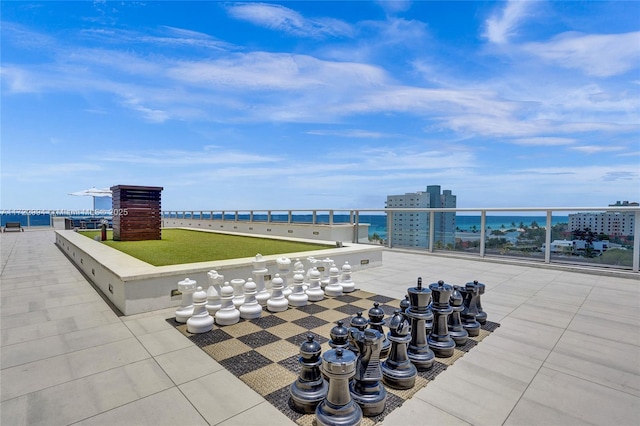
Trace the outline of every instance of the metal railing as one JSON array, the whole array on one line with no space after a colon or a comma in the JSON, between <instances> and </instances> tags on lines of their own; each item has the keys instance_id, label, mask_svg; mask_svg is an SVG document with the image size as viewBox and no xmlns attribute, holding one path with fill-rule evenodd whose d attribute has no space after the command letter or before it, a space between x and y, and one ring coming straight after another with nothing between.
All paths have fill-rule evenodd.
<instances>
[{"instance_id":1,"label":"metal railing","mask_svg":"<svg viewBox=\"0 0 640 426\"><path fill-rule=\"evenodd\" d=\"M480 208L407 208L363 209L242 210L174 211L162 211L165 218L258 222L307 223L312 225L357 224L376 221L376 226L369 226L369 239L371 243L383 244L387 247L405 247L425 250L429 252L442 251L462 251L482 257L493 256L511 257L547 263L576 263L600 267L624 269L639 272L640 261L640 207L610 206L602 207ZM611 212L626 213L624 220L634 221L625 225L625 229L633 230L627 235L613 235L625 244L618 244L625 260L611 264L576 253L555 252L552 244L557 214L562 214L585 213L590 212ZM535 232L528 226L516 226L518 236L536 233L537 239L520 243L494 248L495 240L500 240L499 234L488 225L488 217L494 221L500 217L535 217L543 223L534 226ZM442 222L437 215L454 214L457 222L460 218L478 218L473 230L441 226L436 230L437 225ZM359 226L353 226L353 241L360 241ZM567 222L563 237L571 235ZM595 255L601 255L603 251L595 251ZM472 242L468 248L465 239Z\"/></svg>"}]
</instances>

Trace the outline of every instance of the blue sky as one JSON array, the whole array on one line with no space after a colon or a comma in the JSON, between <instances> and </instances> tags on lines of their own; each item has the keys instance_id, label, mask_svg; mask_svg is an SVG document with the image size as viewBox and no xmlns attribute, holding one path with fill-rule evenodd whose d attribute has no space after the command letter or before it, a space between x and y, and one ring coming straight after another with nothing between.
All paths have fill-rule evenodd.
<instances>
[{"instance_id":1,"label":"blue sky","mask_svg":"<svg viewBox=\"0 0 640 426\"><path fill-rule=\"evenodd\" d=\"M640 1L388 2L173 2L157 1L33 2L1 1L1 61L1 208L90 209L91 199L66 195L82 189L122 184L162 186L164 209L242 209L383 208L387 195L425 190L427 185L439 185L456 193L459 207L603 206L618 200L640 201Z\"/></svg>"}]
</instances>

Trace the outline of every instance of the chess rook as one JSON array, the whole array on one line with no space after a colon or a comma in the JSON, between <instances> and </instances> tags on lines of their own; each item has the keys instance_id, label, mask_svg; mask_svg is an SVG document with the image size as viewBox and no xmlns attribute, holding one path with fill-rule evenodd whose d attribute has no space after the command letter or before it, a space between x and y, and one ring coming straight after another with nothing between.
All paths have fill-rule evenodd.
<instances>
[{"instance_id":1,"label":"chess rook","mask_svg":"<svg viewBox=\"0 0 640 426\"><path fill-rule=\"evenodd\" d=\"M186 323L189 318L193 315L194 308L193 303L193 294L196 290L197 281L186 278L178 283L178 290L182 293L181 303L179 307L175 312L175 318L177 322L182 323Z\"/></svg>"},{"instance_id":2,"label":"chess rook","mask_svg":"<svg viewBox=\"0 0 640 426\"><path fill-rule=\"evenodd\" d=\"M239 307L244 303L244 289L245 279L236 278L238 279L233 279L229 282L234 290L233 303L237 309Z\"/></svg>"},{"instance_id":3,"label":"chess rook","mask_svg":"<svg viewBox=\"0 0 640 426\"><path fill-rule=\"evenodd\" d=\"M449 334L448 325L448 317L453 311L449 303L449 300L453 290L452 286L441 280L436 283L430 284L429 287L432 293L432 300L431 309L434 317L432 330L427 339L429 347L434 353L436 357L443 358L447 358L453 355L455 347L455 343Z\"/></svg>"},{"instance_id":4,"label":"chess rook","mask_svg":"<svg viewBox=\"0 0 640 426\"><path fill-rule=\"evenodd\" d=\"M353 399L349 390L349 379L355 375L356 359L356 355L351 351L338 348L325 352L322 357L322 368L323 374L329 379L329 385L327 396L317 407L315 413L317 426L360 426L363 414L361 408Z\"/></svg>"},{"instance_id":5,"label":"chess rook","mask_svg":"<svg viewBox=\"0 0 640 426\"><path fill-rule=\"evenodd\" d=\"M418 278L417 286L408 289L409 300L411 305L406 311L407 317L411 319L411 340L408 349L408 357L418 370L422 371L431 368L433 365L435 355L428 345L425 322L429 319L433 320L433 314L429 309L429 303L431 299L431 290L427 288L422 288L422 279Z\"/></svg>"}]
</instances>

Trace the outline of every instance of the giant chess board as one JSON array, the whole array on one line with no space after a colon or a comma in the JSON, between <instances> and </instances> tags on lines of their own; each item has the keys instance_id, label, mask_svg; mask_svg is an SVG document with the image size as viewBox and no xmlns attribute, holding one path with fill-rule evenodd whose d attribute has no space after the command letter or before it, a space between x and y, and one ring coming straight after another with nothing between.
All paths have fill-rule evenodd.
<instances>
[{"instance_id":1,"label":"giant chess board","mask_svg":"<svg viewBox=\"0 0 640 426\"><path fill-rule=\"evenodd\" d=\"M214 325L213 330L200 334L188 333L186 324L178 323L172 318L167 320L199 347L291 419L302 426L313 425L315 414L302 414L295 411L290 404L289 386L298 378L300 367L298 360L301 344L306 341L306 336L311 333L321 345L323 353L331 348L328 344L331 329L342 319L347 327L351 318L361 311L365 319L374 302L378 302L385 313L385 323L400 305L399 300L359 290L351 293L310 303L304 307L290 308L283 312L272 313L264 309L261 318L250 320L241 319L239 323L228 326ZM446 358L436 358L432 369L418 373L414 387L407 390L397 390L387 386L387 398L385 410L377 417L363 417L362 426L374 425L412 396L477 344L500 325L487 321L482 327L478 336L469 338L464 346L456 348L452 357Z\"/></svg>"}]
</instances>

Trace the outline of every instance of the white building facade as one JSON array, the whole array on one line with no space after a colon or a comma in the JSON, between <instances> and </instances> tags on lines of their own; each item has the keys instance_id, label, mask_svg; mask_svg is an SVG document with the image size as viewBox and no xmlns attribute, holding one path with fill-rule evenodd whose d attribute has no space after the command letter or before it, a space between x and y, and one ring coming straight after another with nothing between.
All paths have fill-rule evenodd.
<instances>
[{"instance_id":1,"label":"white building facade","mask_svg":"<svg viewBox=\"0 0 640 426\"><path fill-rule=\"evenodd\" d=\"M633 235L634 231L634 212L610 212L590 213L587 212L583 213L569 214L569 231L581 230L588 228L593 232L597 234L605 234L611 236L617 236L624 237Z\"/></svg>"},{"instance_id":2,"label":"white building facade","mask_svg":"<svg viewBox=\"0 0 640 426\"><path fill-rule=\"evenodd\" d=\"M392 230L391 234L391 245L396 246L429 248L429 212L393 212L391 223ZM406 193L402 195L387 195L386 208L456 208L456 196L449 190L442 191L439 185L427 186L427 190L413 193ZM454 212L436 212L434 216L435 245L444 248L455 245L456 216Z\"/></svg>"}]
</instances>

